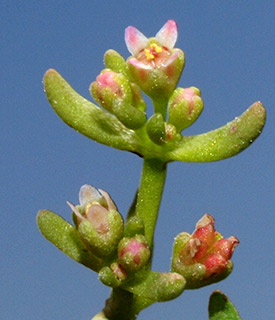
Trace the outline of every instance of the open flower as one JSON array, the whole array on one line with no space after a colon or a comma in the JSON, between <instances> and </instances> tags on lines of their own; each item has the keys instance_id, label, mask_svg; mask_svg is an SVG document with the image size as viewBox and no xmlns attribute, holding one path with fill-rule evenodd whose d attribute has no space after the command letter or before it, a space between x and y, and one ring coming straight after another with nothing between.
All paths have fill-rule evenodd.
<instances>
[{"instance_id":1,"label":"open flower","mask_svg":"<svg viewBox=\"0 0 275 320\"><path fill-rule=\"evenodd\" d=\"M127 27L125 31L125 40L128 50L133 56L127 60L129 73L133 79L145 93L154 99L161 97L169 98L169 97L176 86L184 66L184 53L179 49L174 49L178 34L176 22L173 20L169 20L159 31L154 38L149 39L142 33L139 30L132 26Z\"/></svg>"},{"instance_id":2,"label":"open flower","mask_svg":"<svg viewBox=\"0 0 275 320\"><path fill-rule=\"evenodd\" d=\"M191 236L186 233L182 233L177 236L175 240L172 264L172 270L178 272L186 278L187 282L187 288L198 288L221 280L228 276L232 270L233 265L230 259L236 246L239 242L237 238L232 236L226 239L223 238L221 234L215 231L214 224L214 218L207 214L200 219L196 225L196 229Z\"/></svg>"},{"instance_id":3,"label":"open flower","mask_svg":"<svg viewBox=\"0 0 275 320\"><path fill-rule=\"evenodd\" d=\"M108 231L108 218L107 218L109 210L117 210L117 209L109 194L101 189L96 189L95 187L88 185L84 185L80 188L79 197L80 206L76 206L72 205L69 201L67 202L76 216L78 226L83 220L87 220L91 222L99 233L103 233Z\"/></svg>"},{"instance_id":4,"label":"open flower","mask_svg":"<svg viewBox=\"0 0 275 320\"><path fill-rule=\"evenodd\" d=\"M103 190L94 187L89 185L84 185L80 188L79 197L80 206L75 206L69 202L67 202L75 215L74 218L79 233L83 241L92 252L101 257L109 256L116 248L123 234L123 220L109 194Z\"/></svg>"}]
</instances>

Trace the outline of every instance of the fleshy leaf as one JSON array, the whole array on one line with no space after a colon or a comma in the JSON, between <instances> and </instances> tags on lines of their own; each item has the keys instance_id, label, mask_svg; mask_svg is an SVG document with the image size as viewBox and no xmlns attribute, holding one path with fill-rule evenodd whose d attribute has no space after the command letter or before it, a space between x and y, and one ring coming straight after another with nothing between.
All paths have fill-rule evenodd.
<instances>
[{"instance_id":1,"label":"fleshy leaf","mask_svg":"<svg viewBox=\"0 0 275 320\"><path fill-rule=\"evenodd\" d=\"M122 150L135 151L133 146L137 143L136 139L135 132L126 128L116 117L104 111L91 102L87 100L76 92L55 69L49 69L44 76L44 86L47 97L54 110L66 124L88 137L100 143Z\"/></svg>"},{"instance_id":2,"label":"fleshy leaf","mask_svg":"<svg viewBox=\"0 0 275 320\"><path fill-rule=\"evenodd\" d=\"M39 210L37 217L37 223L40 230L44 237L55 245L59 249L71 258L76 261L93 270L97 272L102 268L103 264L101 260L89 253L84 245L81 240L76 229L70 224L58 215L50 211L46 210Z\"/></svg>"},{"instance_id":3,"label":"fleshy leaf","mask_svg":"<svg viewBox=\"0 0 275 320\"><path fill-rule=\"evenodd\" d=\"M168 301L174 299L180 295L183 291L185 287L186 282L184 278L177 273L167 272L168 273L163 273L152 271L142 271L138 273L133 281L121 286L122 288L134 294L135 307L137 312L139 312L154 303Z\"/></svg>"},{"instance_id":4,"label":"fleshy leaf","mask_svg":"<svg viewBox=\"0 0 275 320\"><path fill-rule=\"evenodd\" d=\"M208 309L209 311L209 320L241 320L241 318L236 309L232 303L225 294L218 290L217 290L212 293L210 297Z\"/></svg>"},{"instance_id":5,"label":"fleshy leaf","mask_svg":"<svg viewBox=\"0 0 275 320\"><path fill-rule=\"evenodd\" d=\"M193 136L185 136L174 150L170 151L168 156L172 161L201 162L205 162L216 161L231 157L239 153L248 147L259 135L264 127L266 114L265 109L261 103L262 102L256 102L239 117L237 117L232 121L217 129L206 133Z\"/></svg>"}]
</instances>

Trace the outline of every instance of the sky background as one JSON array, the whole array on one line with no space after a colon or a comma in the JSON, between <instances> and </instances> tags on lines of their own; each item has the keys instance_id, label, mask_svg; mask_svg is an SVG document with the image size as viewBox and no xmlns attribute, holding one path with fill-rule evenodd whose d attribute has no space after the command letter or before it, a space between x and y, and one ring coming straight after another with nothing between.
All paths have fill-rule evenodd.
<instances>
[{"instance_id":1,"label":"sky background","mask_svg":"<svg viewBox=\"0 0 275 320\"><path fill-rule=\"evenodd\" d=\"M199 119L185 134L197 134L217 128L244 112L254 102L260 99L267 109L267 124L262 134L253 145L236 157L215 163L174 163L170 165L156 231L153 270L169 271L173 238L182 231L193 232L196 221L205 213L215 216L217 229L226 237L234 235L241 241L233 256L234 272L224 281L195 291L186 291L178 298L170 302L155 304L141 313L138 319L207 319L208 298L213 290L220 289L230 297L245 320L274 319L274 221L274 81L275 17L273 0L183 1L49 1L2 1L0 5L0 60L1 80L0 84L1 114L0 120L1 170L0 196L1 200L1 253L0 318L9 320L22 319L35 320L72 319L87 320L101 310L110 290L98 281L97 274L70 259L42 237L36 225L36 214L39 209L50 209L70 221L71 212L65 201L78 202L78 192L81 185L88 183L108 191L116 203L121 213L125 216L138 184L142 161L135 155L98 144L77 133L62 122L52 110L44 95L42 84L42 76L48 68L56 68L78 92L89 99L88 87L103 68L103 54L109 48L115 49L125 57L129 56L124 41L124 29L132 24L148 36L154 36L168 19L176 19L179 29L179 38L176 46L184 50L186 55L186 65L179 86L183 87L196 86L201 89L206 108Z\"/></svg>"}]
</instances>

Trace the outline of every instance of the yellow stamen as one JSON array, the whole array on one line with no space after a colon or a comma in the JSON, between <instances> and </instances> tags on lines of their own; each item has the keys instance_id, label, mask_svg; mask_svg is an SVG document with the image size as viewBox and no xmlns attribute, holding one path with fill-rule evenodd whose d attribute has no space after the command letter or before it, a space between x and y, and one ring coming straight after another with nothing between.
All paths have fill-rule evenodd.
<instances>
[{"instance_id":1,"label":"yellow stamen","mask_svg":"<svg viewBox=\"0 0 275 320\"><path fill-rule=\"evenodd\" d=\"M153 60L157 55L163 51L162 47L159 46L155 43L151 43L149 48L144 50L147 60Z\"/></svg>"},{"instance_id":2,"label":"yellow stamen","mask_svg":"<svg viewBox=\"0 0 275 320\"><path fill-rule=\"evenodd\" d=\"M151 44L150 47L155 51L157 52L155 53L161 53L162 51L162 47L159 46L155 43Z\"/></svg>"}]
</instances>

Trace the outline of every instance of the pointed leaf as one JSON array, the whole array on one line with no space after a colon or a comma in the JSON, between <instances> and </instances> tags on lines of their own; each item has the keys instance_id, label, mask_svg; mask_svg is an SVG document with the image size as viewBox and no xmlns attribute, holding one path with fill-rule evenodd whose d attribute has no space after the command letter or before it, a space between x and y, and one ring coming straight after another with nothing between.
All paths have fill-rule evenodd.
<instances>
[{"instance_id":1,"label":"pointed leaf","mask_svg":"<svg viewBox=\"0 0 275 320\"><path fill-rule=\"evenodd\" d=\"M49 69L44 76L44 86L47 97L54 110L66 124L67 124L84 135L100 143L122 150L134 151L134 146L137 142L136 139L135 132L126 128L116 117L104 111L91 102L87 100L76 92L72 88L55 69Z\"/></svg>"},{"instance_id":2,"label":"pointed leaf","mask_svg":"<svg viewBox=\"0 0 275 320\"><path fill-rule=\"evenodd\" d=\"M232 303L225 294L218 290L216 290L211 294L209 302L209 320L241 320L240 316Z\"/></svg>"},{"instance_id":3,"label":"pointed leaf","mask_svg":"<svg viewBox=\"0 0 275 320\"><path fill-rule=\"evenodd\" d=\"M71 258L76 261L93 270L97 272L101 269L103 265L101 260L89 253L84 245L81 240L76 229L70 224L58 215L50 211L46 210L39 210L37 217L37 223L40 230L44 237L55 245L59 249Z\"/></svg>"},{"instance_id":4,"label":"pointed leaf","mask_svg":"<svg viewBox=\"0 0 275 320\"><path fill-rule=\"evenodd\" d=\"M248 147L260 134L265 124L265 109L260 102L256 102L239 117L236 118L224 126L212 131L202 134L194 136L184 137L175 149L171 151L167 155L172 161L174 160L192 162L205 162L221 160L236 155Z\"/></svg>"}]
</instances>

